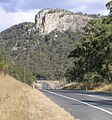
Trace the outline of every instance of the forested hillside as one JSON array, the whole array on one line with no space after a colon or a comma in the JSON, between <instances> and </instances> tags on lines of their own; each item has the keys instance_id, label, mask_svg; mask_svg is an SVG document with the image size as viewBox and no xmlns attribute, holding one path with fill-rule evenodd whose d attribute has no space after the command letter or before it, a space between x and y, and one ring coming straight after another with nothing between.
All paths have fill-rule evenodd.
<instances>
[{"instance_id":1,"label":"forested hillside","mask_svg":"<svg viewBox=\"0 0 112 120\"><path fill-rule=\"evenodd\" d=\"M0 70L10 74L15 77L19 80L26 83L31 84L34 79L58 80L62 79L65 75L68 81L76 81L80 82L85 81L89 82L90 81L94 82L105 81L112 82L112 22L112 18L106 17L105 18L101 17L91 18L86 15L80 14L73 14L69 11L71 18L73 17L73 21L78 21L74 32L69 29L68 28L65 32L62 25L58 26L55 20L53 23L55 27L61 27L61 30L52 28L54 30L47 34L41 34L37 28L36 30L36 22L34 23L27 22L12 26L12 27L0 33ZM67 20L65 11L60 10L64 16L60 16L65 20L64 27L68 27L69 23ZM50 14L60 17L59 12L55 15L55 13L51 13L47 10L44 14L41 10L42 15ZM78 28L85 25L86 23L88 23L84 29L80 29ZM47 22L49 22L49 19L46 20L43 25L47 25ZM47 27L52 27L48 25L44 29L49 30ZM81 22L81 26L79 24L79 18ZM41 21L43 19L37 18ZM71 24L72 23L72 19L71 20Z\"/></svg>"},{"instance_id":2,"label":"forested hillside","mask_svg":"<svg viewBox=\"0 0 112 120\"><path fill-rule=\"evenodd\" d=\"M70 66L71 62L67 57L68 56L70 51L73 50L75 42L81 37L82 33L80 32L76 32L76 33L68 31L62 32L56 31L56 30L51 32L50 34L43 36L39 34L36 30L34 26L34 23L21 23L23 24L16 25L4 31L0 34L3 39L1 39L1 43L2 42L5 44L4 49L5 47L5 52L8 59L11 64L12 65L8 65L9 73L18 79L28 83L30 82L29 78L35 77L37 79L61 79L64 75L65 72L69 66Z\"/></svg>"},{"instance_id":3,"label":"forested hillside","mask_svg":"<svg viewBox=\"0 0 112 120\"><path fill-rule=\"evenodd\" d=\"M108 82L112 83L112 17L105 17L107 18L102 18L93 20L89 22L85 28L84 27L85 32L81 39L79 40L74 49L69 55L68 57L71 58L72 56L73 60L74 58L72 66L67 70L66 75L66 76L69 81L84 82Z\"/></svg>"}]
</instances>

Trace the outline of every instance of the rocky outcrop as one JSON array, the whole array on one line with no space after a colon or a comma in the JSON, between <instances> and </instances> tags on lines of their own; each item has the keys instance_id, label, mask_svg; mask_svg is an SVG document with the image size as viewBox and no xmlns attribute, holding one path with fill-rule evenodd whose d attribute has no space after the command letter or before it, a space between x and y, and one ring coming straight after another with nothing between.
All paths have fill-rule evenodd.
<instances>
[{"instance_id":1,"label":"rocky outcrop","mask_svg":"<svg viewBox=\"0 0 112 120\"><path fill-rule=\"evenodd\" d=\"M69 11L57 9L45 9L43 10L42 10L39 12L38 13L35 17L35 26L39 33L44 34L48 34L54 30L63 31L70 30L75 32L77 31L81 31L82 29L87 23L91 18L92 20L92 18L86 15L87 16L83 15L76 14L74 13Z\"/></svg>"}]
</instances>

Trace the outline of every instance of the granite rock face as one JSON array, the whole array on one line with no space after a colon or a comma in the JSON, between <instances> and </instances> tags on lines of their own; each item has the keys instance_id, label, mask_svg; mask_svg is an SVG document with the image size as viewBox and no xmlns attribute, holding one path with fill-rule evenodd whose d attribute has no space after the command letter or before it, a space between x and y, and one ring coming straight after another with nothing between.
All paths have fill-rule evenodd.
<instances>
[{"instance_id":1,"label":"granite rock face","mask_svg":"<svg viewBox=\"0 0 112 120\"><path fill-rule=\"evenodd\" d=\"M79 31L83 30L82 29L87 23L90 19L91 19L93 18L86 16L88 15L80 15L69 11L57 9L44 9L39 12L38 13L35 17L35 26L39 33L44 34L48 34L54 30L63 31L70 30L74 32Z\"/></svg>"}]
</instances>

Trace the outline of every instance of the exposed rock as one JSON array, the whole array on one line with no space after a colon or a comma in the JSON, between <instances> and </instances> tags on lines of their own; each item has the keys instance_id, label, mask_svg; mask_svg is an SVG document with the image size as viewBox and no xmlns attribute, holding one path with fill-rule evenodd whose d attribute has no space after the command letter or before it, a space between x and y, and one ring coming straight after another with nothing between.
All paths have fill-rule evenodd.
<instances>
[{"instance_id":1,"label":"exposed rock","mask_svg":"<svg viewBox=\"0 0 112 120\"><path fill-rule=\"evenodd\" d=\"M82 29L87 23L91 18L92 20L92 18L86 15L82 15L76 14L72 12L64 10L56 9L46 9L42 10L39 12L38 13L35 17L35 26L39 33L44 34L48 34L54 30L63 31L70 30L74 32L79 31L83 30Z\"/></svg>"}]
</instances>

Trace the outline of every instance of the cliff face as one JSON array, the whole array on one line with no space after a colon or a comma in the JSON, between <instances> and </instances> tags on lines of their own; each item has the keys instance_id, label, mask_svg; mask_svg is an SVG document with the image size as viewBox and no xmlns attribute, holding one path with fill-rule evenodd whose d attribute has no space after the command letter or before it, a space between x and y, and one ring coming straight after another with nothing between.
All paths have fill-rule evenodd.
<instances>
[{"instance_id":1,"label":"cliff face","mask_svg":"<svg viewBox=\"0 0 112 120\"><path fill-rule=\"evenodd\" d=\"M70 30L74 32L79 31L83 30L82 29L87 23L91 18L92 20L92 18L87 16L75 14L69 11L62 10L56 9L45 9L41 11L35 16L35 25L36 29L40 32L38 33L44 34L48 34L54 30L63 31Z\"/></svg>"}]
</instances>

